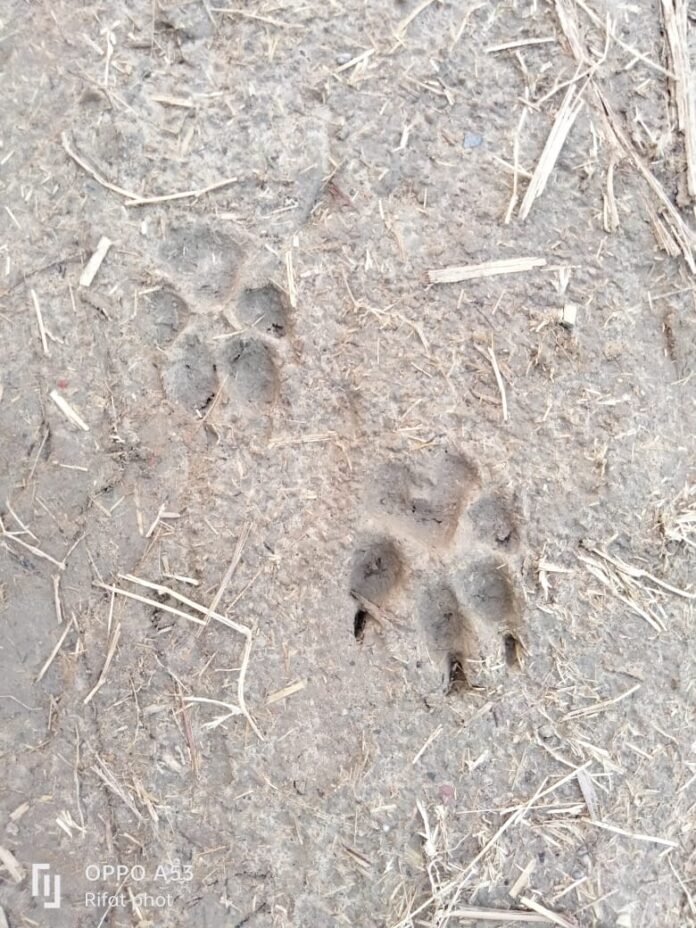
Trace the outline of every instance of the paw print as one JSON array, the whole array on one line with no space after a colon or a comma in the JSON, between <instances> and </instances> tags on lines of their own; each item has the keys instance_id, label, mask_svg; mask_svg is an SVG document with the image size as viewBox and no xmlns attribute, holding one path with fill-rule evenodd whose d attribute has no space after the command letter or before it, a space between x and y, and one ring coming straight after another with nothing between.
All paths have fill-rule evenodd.
<instances>
[{"instance_id":1,"label":"paw print","mask_svg":"<svg viewBox=\"0 0 696 928\"><path fill-rule=\"evenodd\" d=\"M211 339L206 317L192 321L178 334L174 331L174 321L185 320L190 313L185 302L172 291L163 289L150 298L148 306L149 314L143 314L151 330L167 348L165 365L162 377L165 394L170 400L201 412L207 409L222 386L232 415L241 417L245 422L262 421L272 411L279 397L281 380L282 342L290 327L289 308L282 291L271 282L255 288L246 288L238 295L233 315L236 332L216 342Z\"/></svg>"},{"instance_id":2,"label":"paw print","mask_svg":"<svg viewBox=\"0 0 696 928\"><path fill-rule=\"evenodd\" d=\"M381 624L393 601L407 596L422 647L429 656L438 684L445 693L492 687L500 683L508 668L518 663L524 597L515 578L515 563L520 547L520 521L515 500L483 482L475 464L465 456L442 449L429 449L410 461L394 464L378 473L365 492L363 517L369 531L355 551L350 579L350 592L357 606L354 618L355 637L361 640L371 619Z\"/></svg>"}]
</instances>

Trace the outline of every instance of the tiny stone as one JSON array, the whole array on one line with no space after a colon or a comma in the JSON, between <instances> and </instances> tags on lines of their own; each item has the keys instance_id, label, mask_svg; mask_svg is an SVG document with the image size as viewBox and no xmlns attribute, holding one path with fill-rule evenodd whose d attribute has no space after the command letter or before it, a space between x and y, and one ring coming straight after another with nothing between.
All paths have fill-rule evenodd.
<instances>
[{"instance_id":1,"label":"tiny stone","mask_svg":"<svg viewBox=\"0 0 696 928\"><path fill-rule=\"evenodd\" d=\"M483 138L479 133L469 131L465 133L464 140L464 147L468 149L479 148L483 143Z\"/></svg>"},{"instance_id":2,"label":"tiny stone","mask_svg":"<svg viewBox=\"0 0 696 928\"><path fill-rule=\"evenodd\" d=\"M576 323L578 307L577 304L571 302L567 302L561 311L560 316L560 324L569 329L573 329Z\"/></svg>"}]
</instances>

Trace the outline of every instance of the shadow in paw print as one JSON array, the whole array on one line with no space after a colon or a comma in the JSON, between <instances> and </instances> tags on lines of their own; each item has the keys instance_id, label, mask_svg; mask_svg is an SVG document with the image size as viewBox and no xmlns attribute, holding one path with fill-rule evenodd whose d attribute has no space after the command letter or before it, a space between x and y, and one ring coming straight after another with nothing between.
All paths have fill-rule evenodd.
<instances>
[{"instance_id":1,"label":"shadow in paw print","mask_svg":"<svg viewBox=\"0 0 696 928\"><path fill-rule=\"evenodd\" d=\"M260 340L243 338L227 343L222 356L221 371L228 376L228 387L234 403L244 411L261 411L275 403L279 390L279 377L273 350Z\"/></svg>"},{"instance_id":2,"label":"shadow in paw print","mask_svg":"<svg viewBox=\"0 0 696 928\"><path fill-rule=\"evenodd\" d=\"M172 346L169 352L169 362L162 375L164 391L168 399L175 401L191 409L203 410L214 398L217 387L217 377L214 363L207 345L194 333L184 333Z\"/></svg>"},{"instance_id":3,"label":"shadow in paw print","mask_svg":"<svg viewBox=\"0 0 696 928\"><path fill-rule=\"evenodd\" d=\"M170 288L161 288L145 294L137 319L137 323L145 338L152 341L159 347L163 348L169 346L186 323L190 313L186 302Z\"/></svg>"},{"instance_id":4,"label":"shadow in paw print","mask_svg":"<svg viewBox=\"0 0 696 928\"><path fill-rule=\"evenodd\" d=\"M404 532L422 543L438 546L450 541L456 529L462 508L478 486L478 477L475 467L463 456L442 452L437 452L422 460L399 464L383 471L373 501L376 508L384 515L395 530Z\"/></svg>"},{"instance_id":5,"label":"shadow in paw print","mask_svg":"<svg viewBox=\"0 0 696 928\"><path fill-rule=\"evenodd\" d=\"M482 494L469 508L468 515L476 535L491 546L515 551L519 542L519 533L517 520L512 503L495 493Z\"/></svg>"},{"instance_id":6,"label":"shadow in paw print","mask_svg":"<svg viewBox=\"0 0 696 928\"><path fill-rule=\"evenodd\" d=\"M523 649L520 641L513 633L508 633L504 635L503 641L506 663L508 667L515 668L520 667L520 653Z\"/></svg>"},{"instance_id":7,"label":"shadow in paw print","mask_svg":"<svg viewBox=\"0 0 696 928\"><path fill-rule=\"evenodd\" d=\"M354 557L350 580L350 593L359 604L354 616L354 633L357 640L362 640L368 620L374 618L404 575L404 568L401 556L394 542L389 539L377 539L359 548Z\"/></svg>"},{"instance_id":8,"label":"shadow in paw print","mask_svg":"<svg viewBox=\"0 0 696 928\"><path fill-rule=\"evenodd\" d=\"M283 337L287 331L289 320L289 311L285 295L275 284L268 284L258 288L244 290L238 300L237 311L238 318L243 324L257 329L277 338Z\"/></svg>"}]
</instances>

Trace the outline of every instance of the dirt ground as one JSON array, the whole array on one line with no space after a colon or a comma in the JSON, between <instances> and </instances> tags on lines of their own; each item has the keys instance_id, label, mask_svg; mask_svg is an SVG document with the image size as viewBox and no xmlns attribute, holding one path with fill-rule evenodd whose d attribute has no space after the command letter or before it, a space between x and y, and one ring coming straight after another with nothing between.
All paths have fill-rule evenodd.
<instances>
[{"instance_id":1,"label":"dirt ground","mask_svg":"<svg viewBox=\"0 0 696 928\"><path fill-rule=\"evenodd\" d=\"M223 8L211 0L117 0L92 3L0 0L0 713L0 926L275 928L555 925L567 928L685 928L696 925L696 649L694 645L696 258L696 170L688 45L696 69L696 25L681 0L456 2L373 0L261 0Z\"/></svg>"}]
</instances>

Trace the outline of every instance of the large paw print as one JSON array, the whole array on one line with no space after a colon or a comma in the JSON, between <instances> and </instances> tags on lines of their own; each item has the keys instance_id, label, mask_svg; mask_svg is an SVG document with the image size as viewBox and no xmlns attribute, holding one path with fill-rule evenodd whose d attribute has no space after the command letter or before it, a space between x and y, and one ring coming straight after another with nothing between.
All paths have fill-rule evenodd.
<instances>
[{"instance_id":1,"label":"large paw print","mask_svg":"<svg viewBox=\"0 0 696 928\"><path fill-rule=\"evenodd\" d=\"M407 596L418 633L444 693L498 685L509 667L518 664L519 634L523 611L523 597L515 578L515 563L520 544L520 521L515 503L506 493L485 486L475 465L465 456L434 449L413 461L398 463L380 472L365 494L364 518L373 531L358 547L354 557L349 588L356 605L354 632L360 640L370 619L381 623L392 601Z\"/></svg>"}]
</instances>

